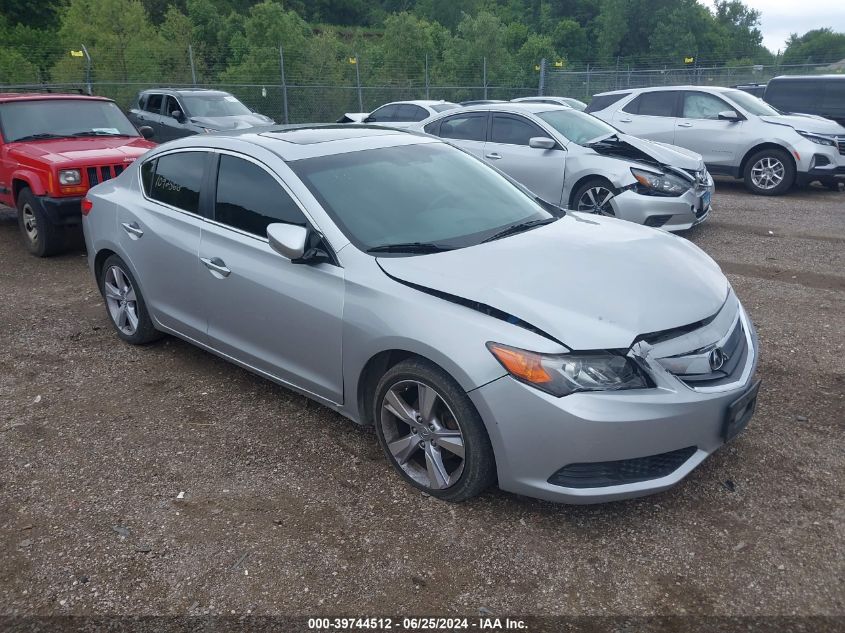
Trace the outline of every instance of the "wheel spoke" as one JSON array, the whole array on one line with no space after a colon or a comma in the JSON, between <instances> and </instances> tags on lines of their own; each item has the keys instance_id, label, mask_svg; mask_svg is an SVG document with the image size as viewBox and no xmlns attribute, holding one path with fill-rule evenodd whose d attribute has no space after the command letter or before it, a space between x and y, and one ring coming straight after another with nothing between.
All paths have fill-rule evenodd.
<instances>
[{"instance_id":1,"label":"wheel spoke","mask_svg":"<svg viewBox=\"0 0 845 633\"><path fill-rule=\"evenodd\" d=\"M595 196L592 189L591 189L586 192L586 194L589 199L591 205L595 206L596 205L596 201Z\"/></svg>"},{"instance_id":2,"label":"wheel spoke","mask_svg":"<svg viewBox=\"0 0 845 633\"><path fill-rule=\"evenodd\" d=\"M116 323L119 328L123 330L126 326L127 318L127 311L126 306L122 304L119 308L116 318Z\"/></svg>"},{"instance_id":3,"label":"wheel spoke","mask_svg":"<svg viewBox=\"0 0 845 633\"><path fill-rule=\"evenodd\" d=\"M138 328L139 320L134 307L127 306L125 309L128 320L130 325L133 332Z\"/></svg>"},{"instance_id":4,"label":"wheel spoke","mask_svg":"<svg viewBox=\"0 0 845 633\"><path fill-rule=\"evenodd\" d=\"M388 448L395 459L400 465L404 465L419 448L419 436L414 434L410 434L387 444Z\"/></svg>"},{"instance_id":5,"label":"wheel spoke","mask_svg":"<svg viewBox=\"0 0 845 633\"><path fill-rule=\"evenodd\" d=\"M459 457L465 458L464 445L461 433L458 431L444 431L435 434L438 447L442 448Z\"/></svg>"},{"instance_id":6,"label":"wheel spoke","mask_svg":"<svg viewBox=\"0 0 845 633\"><path fill-rule=\"evenodd\" d=\"M438 398L438 396L435 390L425 385L421 384L418 387L419 412L424 422L431 423L433 419L433 411Z\"/></svg>"},{"instance_id":7,"label":"wheel spoke","mask_svg":"<svg viewBox=\"0 0 845 633\"><path fill-rule=\"evenodd\" d=\"M121 300L121 294L118 288L112 284L107 281L104 284L104 288L106 297L117 300Z\"/></svg>"},{"instance_id":8,"label":"wheel spoke","mask_svg":"<svg viewBox=\"0 0 845 633\"><path fill-rule=\"evenodd\" d=\"M414 410L392 389L385 396L384 408L400 420L413 427L417 427L418 424Z\"/></svg>"},{"instance_id":9,"label":"wheel spoke","mask_svg":"<svg viewBox=\"0 0 845 633\"><path fill-rule=\"evenodd\" d=\"M613 198L613 193L609 191L608 190L607 194L599 206L603 209L607 203Z\"/></svg>"},{"instance_id":10,"label":"wheel spoke","mask_svg":"<svg viewBox=\"0 0 845 633\"><path fill-rule=\"evenodd\" d=\"M137 300L134 288L130 285L126 294L125 299L128 301L134 302Z\"/></svg>"},{"instance_id":11,"label":"wheel spoke","mask_svg":"<svg viewBox=\"0 0 845 633\"><path fill-rule=\"evenodd\" d=\"M433 489L441 489L447 487L450 482L450 478L443 462L441 453L439 449L428 444L425 448L425 458L430 487Z\"/></svg>"}]
</instances>

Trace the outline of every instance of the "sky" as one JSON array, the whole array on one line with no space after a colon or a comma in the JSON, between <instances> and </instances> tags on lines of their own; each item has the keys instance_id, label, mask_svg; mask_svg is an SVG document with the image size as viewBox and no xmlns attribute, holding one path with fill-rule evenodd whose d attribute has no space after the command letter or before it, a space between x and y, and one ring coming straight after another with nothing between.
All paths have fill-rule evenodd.
<instances>
[{"instance_id":1,"label":"sky","mask_svg":"<svg viewBox=\"0 0 845 633\"><path fill-rule=\"evenodd\" d=\"M785 42L791 33L802 34L809 30L825 27L829 27L838 32L845 32L845 0L743 0L744 4L761 12L761 31L763 35L763 44L773 52L785 49ZM712 0L705 0L705 4L712 8L713 4Z\"/></svg>"}]
</instances>

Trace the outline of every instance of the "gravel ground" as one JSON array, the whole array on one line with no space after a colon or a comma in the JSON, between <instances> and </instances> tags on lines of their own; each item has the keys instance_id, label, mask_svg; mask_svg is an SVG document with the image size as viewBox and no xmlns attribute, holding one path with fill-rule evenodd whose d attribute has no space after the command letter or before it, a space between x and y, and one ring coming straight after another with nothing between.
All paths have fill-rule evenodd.
<instances>
[{"instance_id":1,"label":"gravel ground","mask_svg":"<svg viewBox=\"0 0 845 633\"><path fill-rule=\"evenodd\" d=\"M845 193L813 189L774 199L750 196L733 182L719 182L714 217L686 235L721 263L758 327L763 349L759 372L764 382L757 414L747 431L670 492L642 499L588 507L552 505L492 490L472 502L456 506L435 501L404 485L381 456L373 433L359 429L331 411L171 337L141 350L120 343L112 331L80 250L42 261L25 254L13 215L0 211L0 603L4 615L99 614L477 614L482 607L496 614L647 615L845 615L845 487L843 427L845 423Z\"/></svg>"}]
</instances>

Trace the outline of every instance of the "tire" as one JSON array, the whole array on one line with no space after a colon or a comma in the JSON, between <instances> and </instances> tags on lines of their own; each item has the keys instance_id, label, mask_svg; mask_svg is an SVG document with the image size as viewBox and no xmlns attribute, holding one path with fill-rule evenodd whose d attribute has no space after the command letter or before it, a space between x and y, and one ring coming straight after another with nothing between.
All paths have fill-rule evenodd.
<instances>
[{"instance_id":1,"label":"tire","mask_svg":"<svg viewBox=\"0 0 845 633\"><path fill-rule=\"evenodd\" d=\"M144 345L160 338L162 334L154 327L139 287L130 270L119 256L112 255L104 261L99 276L100 291L103 296L109 320L122 340L133 345Z\"/></svg>"},{"instance_id":2,"label":"tire","mask_svg":"<svg viewBox=\"0 0 845 633\"><path fill-rule=\"evenodd\" d=\"M29 188L23 188L17 196L18 223L23 239L28 251L36 257L46 257L58 254L64 251L66 247L66 235L63 227L51 223L44 212L39 201Z\"/></svg>"},{"instance_id":3,"label":"tire","mask_svg":"<svg viewBox=\"0 0 845 633\"><path fill-rule=\"evenodd\" d=\"M751 192L757 195L775 196L784 194L792 187L796 180L796 171L794 163L790 155L784 150L771 148L759 151L752 155L746 162L744 170L744 180L746 188Z\"/></svg>"},{"instance_id":4,"label":"tire","mask_svg":"<svg viewBox=\"0 0 845 633\"><path fill-rule=\"evenodd\" d=\"M390 463L407 482L432 496L445 501L460 502L476 496L496 482L495 456L484 423L467 395L456 381L438 366L423 359L407 359L390 368L378 383L373 405L377 438ZM385 400L394 411L400 408L397 397L406 405L406 416L397 416L385 407ZM420 387L433 403L431 407L420 406L422 397ZM416 429L405 422L416 417ZM435 467L438 454L440 469Z\"/></svg>"},{"instance_id":5,"label":"tire","mask_svg":"<svg viewBox=\"0 0 845 633\"><path fill-rule=\"evenodd\" d=\"M617 192L610 182L602 178L597 177L595 178L590 178L579 186L572 196L571 210L579 211L612 217L616 217L615 211L610 203L615 196ZM610 198L606 198L606 194L598 192L605 192L610 195ZM597 207L594 203L605 203ZM592 196L587 193L593 191ZM593 208L588 208L591 204Z\"/></svg>"}]
</instances>

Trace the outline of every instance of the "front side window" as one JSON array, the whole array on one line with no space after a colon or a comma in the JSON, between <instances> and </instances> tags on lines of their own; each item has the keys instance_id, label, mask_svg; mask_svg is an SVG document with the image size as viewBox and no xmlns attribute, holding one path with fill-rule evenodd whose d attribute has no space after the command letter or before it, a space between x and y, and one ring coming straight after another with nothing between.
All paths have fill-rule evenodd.
<instances>
[{"instance_id":1,"label":"front side window","mask_svg":"<svg viewBox=\"0 0 845 633\"><path fill-rule=\"evenodd\" d=\"M542 130L532 123L521 117L512 115L494 114L492 119L491 142L504 144L521 145L528 146L530 138L537 137L548 136Z\"/></svg>"},{"instance_id":2,"label":"front side window","mask_svg":"<svg viewBox=\"0 0 845 633\"><path fill-rule=\"evenodd\" d=\"M41 100L27 100L8 102L0 105L0 120L6 142L57 138L93 136L122 136L139 137L138 132L115 103L109 101L78 99L45 99Z\"/></svg>"},{"instance_id":3,"label":"front side window","mask_svg":"<svg viewBox=\"0 0 845 633\"><path fill-rule=\"evenodd\" d=\"M598 138L617 133L615 129L597 118L574 109L570 108L564 110L560 109L537 113L536 116L544 120L563 136L569 140L580 145L585 145Z\"/></svg>"},{"instance_id":4,"label":"front side window","mask_svg":"<svg viewBox=\"0 0 845 633\"><path fill-rule=\"evenodd\" d=\"M554 218L524 192L484 163L445 143L421 143L317 157L288 162L290 166L354 245L362 250L391 244L434 243L460 248L479 243L507 226L524 221Z\"/></svg>"},{"instance_id":5,"label":"front side window","mask_svg":"<svg viewBox=\"0 0 845 633\"><path fill-rule=\"evenodd\" d=\"M674 117L678 91L655 91L643 93L624 106L622 110L628 113L649 116Z\"/></svg>"},{"instance_id":6,"label":"front side window","mask_svg":"<svg viewBox=\"0 0 845 633\"><path fill-rule=\"evenodd\" d=\"M292 198L266 170L251 162L225 154L220 156L217 181L217 190L215 206L215 220L232 227L260 237L266 237L266 229L269 224L278 222L306 226L306 218Z\"/></svg>"},{"instance_id":7,"label":"front side window","mask_svg":"<svg viewBox=\"0 0 845 633\"><path fill-rule=\"evenodd\" d=\"M684 95L682 117L693 119L705 119L718 120L718 116L720 112L733 110L734 108L721 99L711 94L700 92L685 92Z\"/></svg>"},{"instance_id":8,"label":"front side window","mask_svg":"<svg viewBox=\"0 0 845 633\"><path fill-rule=\"evenodd\" d=\"M473 113L475 114L458 115L452 116L442 120L439 136L450 139L476 141L485 141L486 137L487 119L487 113Z\"/></svg>"},{"instance_id":9,"label":"front side window","mask_svg":"<svg viewBox=\"0 0 845 633\"><path fill-rule=\"evenodd\" d=\"M149 197L159 202L193 213L199 213L199 205L200 193L207 157L206 152L179 152L158 157L154 170L149 191ZM143 169L148 163L142 166L142 180L144 175Z\"/></svg>"},{"instance_id":10,"label":"front side window","mask_svg":"<svg viewBox=\"0 0 845 633\"><path fill-rule=\"evenodd\" d=\"M165 108L164 112L166 116L172 116L173 111L181 111L181 107L178 102L175 98L171 96L167 96L165 103Z\"/></svg>"}]
</instances>

